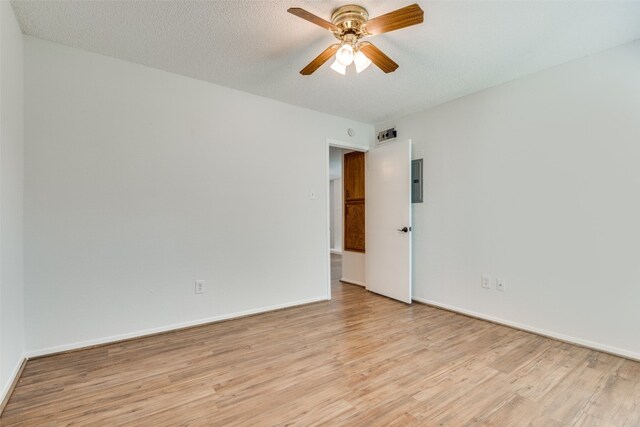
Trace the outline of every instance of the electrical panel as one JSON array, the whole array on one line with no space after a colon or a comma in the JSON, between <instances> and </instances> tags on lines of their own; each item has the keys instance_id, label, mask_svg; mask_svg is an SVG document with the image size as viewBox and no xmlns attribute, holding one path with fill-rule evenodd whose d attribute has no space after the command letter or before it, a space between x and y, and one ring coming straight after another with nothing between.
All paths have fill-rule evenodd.
<instances>
[{"instance_id":1,"label":"electrical panel","mask_svg":"<svg viewBox=\"0 0 640 427\"><path fill-rule=\"evenodd\" d=\"M412 203L423 203L423 159L412 160L411 169L411 179Z\"/></svg>"}]
</instances>

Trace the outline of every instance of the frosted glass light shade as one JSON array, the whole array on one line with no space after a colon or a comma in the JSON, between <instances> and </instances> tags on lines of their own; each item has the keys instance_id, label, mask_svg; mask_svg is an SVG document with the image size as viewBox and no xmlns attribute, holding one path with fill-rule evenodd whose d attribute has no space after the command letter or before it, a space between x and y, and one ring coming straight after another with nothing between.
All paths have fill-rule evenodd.
<instances>
[{"instance_id":1,"label":"frosted glass light shade","mask_svg":"<svg viewBox=\"0 0 640 427\"><path fill-rule=\"evenodd\" d=\"M346 67L352 63L354 59L353 48L350 44L343 44L339 49L336 54L336 60L342 65Z\"/></svg>"},{"instance_id":2,"label":"frosted glass light shade","mask_svg":"<svg viewBox=\"0 0 640 427\"><path fill-rule=\"evenodd\" d=\"M371 65L371 61L360 51L358 51L355 55L353 61L355 65L357 73L359 73L364 70L370 65Z\"/></svg>"},{"instance_id":3,"label":"frosted glass light shade","mask_svg":"<svg viewBox=\"0 0 640 427\"><path fill-rule=\"evenodd\" d=\"M337 58L332 64L330 67L330 68L339 73L343 75L347 74L346 73L346 66L341 64Z\"/></svg>"}]
</instances>

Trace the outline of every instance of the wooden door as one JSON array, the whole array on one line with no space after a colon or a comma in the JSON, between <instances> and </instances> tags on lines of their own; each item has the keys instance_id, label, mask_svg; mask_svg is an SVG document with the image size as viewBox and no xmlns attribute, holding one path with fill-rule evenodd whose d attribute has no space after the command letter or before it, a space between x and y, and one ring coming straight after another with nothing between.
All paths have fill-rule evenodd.
<instances>
[{"instance_id":1,"label":"wooden door","mask_svg":"<svg viewBox=\"0 0 640 427\"><path fill-rule=\"evenodd\" d=\"M344 154L343 169L344 197L344 250L359 252L365 252L365 154L362 152L353 152Z\"/></svg>"},{"instance_id":2,"label":"wooden door","mask_svg":"<svg viewBox=\"0 0 640 427\"><path fill-rule=\"evenodd\" d=\"M352 152L344 154L344 172L343 176L344 182L344 201L364 201L365 197L365 154L362 152Z\"/></svg>"}]
</instances>

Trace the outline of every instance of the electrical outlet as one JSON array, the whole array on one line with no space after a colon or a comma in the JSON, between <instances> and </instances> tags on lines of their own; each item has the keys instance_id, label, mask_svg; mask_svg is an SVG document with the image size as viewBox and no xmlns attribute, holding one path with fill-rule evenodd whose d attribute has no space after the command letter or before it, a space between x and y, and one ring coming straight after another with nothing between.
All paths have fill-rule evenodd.
<instances>
[{"instance_id":1,"label":"electrical outlet","mask_svg":"<svg viewBox=\"0 0 640 427\"><path fill-rule=\"evenodd\" d=\"M205 280L196 280L195 283L195 293L198 294L203 294L205 291L205 284L206 284Z\"/></svg>"},{"instance_id":2,"label":"electrical outlet","mask_svg":"<svg viewBox=\"0 0 640 427\"><path fill-rule=\"evenodd\" d=\"M482 288L489 289L491 289L491 279L489 276L483 275L481 277L481 284Z\"/></svg>"},{"instance_id":3,"label":"electrical outlet","mask_svg":"<svg viewBox=\"0 0 640 427\"><path fill-rule=\"evenodd\" d=\"M506 289L505 280L500 278L496 278L495 282L496 284L496 289L499 291L505 291Z\"/></svg>"}]
</instances>

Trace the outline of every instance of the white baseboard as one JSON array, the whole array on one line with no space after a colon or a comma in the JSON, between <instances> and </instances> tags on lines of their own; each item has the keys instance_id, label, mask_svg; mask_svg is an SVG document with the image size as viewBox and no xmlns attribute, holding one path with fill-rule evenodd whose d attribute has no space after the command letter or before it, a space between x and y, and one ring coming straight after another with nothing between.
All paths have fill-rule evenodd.
<instances>
[{"instance_id":1,"label":"white baseboard","mask_svg":"<svg viewBox=\"0 0 640 427\"><path fill-rule=\"evenodd\" d=\"M353 280L348 278L343 277L339 280L342 282L343 282L360 286L365 287L366 287L366 284L360 281Z\"/></svg>"},{"instance_id":2,"label":"white baseboard","mask_svg":"<svg viewBox=\"0 0 640 427\"><path fill-rule=\"evenodd\" d=\"M334 254L338 254L340 255L342 254L342 250L340 249L332 249L334 248L330 249L330 253Z\"/></svg>"},{"instance_id":3,"label":"white baseboard","mask_svg":"<svg viewBox=\"0 0 640 427\"><path fill-rule=\"evenodd\" d=\"M9 377L6 384L2 388L0 396L0 416L8 402L10 395L13 391L19 380L21 374L28 359L26 356L23 356L20 361L15 367L13 371Z\"/></svg>"},{"instance_id":4,"label":"white baseboard","mask_svg":"<svg viewBox=\"0 0 640 427\"><path fill-rule=\"evenodd\" d=\"M611 346L574 337L555 332L545 330L531 326L510 321L484 314L460 308L414 296L413 300L424 304L444 309L461 314L499 324L554 339L584 347L637 361L640 361L640 354L630 351Z\"/></svg>"},{"instance_id":5,"label":"white baseboard","mask_svg":"<svg viewBox=\"0 0 640 427\"><path fill-rule=\"evenodd\" d=\"M227 320L298 306L328 300L326 294L325 296L269 306L202 319L174 324L128 333L110 336L96 339L33 350L27 352L27 358L32 358L91 347L99 345L107 344L135 338L139 338L160 333Z\"/></svg>"}]
</instances>

